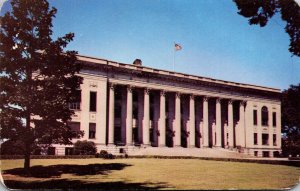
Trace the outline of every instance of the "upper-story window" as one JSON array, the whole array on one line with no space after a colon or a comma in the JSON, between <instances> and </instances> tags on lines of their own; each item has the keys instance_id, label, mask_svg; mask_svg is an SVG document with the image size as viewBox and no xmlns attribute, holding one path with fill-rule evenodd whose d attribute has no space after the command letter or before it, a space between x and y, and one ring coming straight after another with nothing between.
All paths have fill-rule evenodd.
<instances>
[{"instance_id":1,"label":"upper-story window","mask_svg":"<svg viewBox=\"0 0 300 191\"><path fill-rule=\"evenodd\" d=\"M257 110L253 110L253 125L257 125Z\"/></svg>"},{"instance_id":2,"label":"upper-story window","mask_svg":"<svg viewBox=\"0 0 300 191\"><path fill-rule=\"evenodd\" d=\"M96 112L97 98L97 92L90 92L90 111L92 112Z\"/></svg>"},{"instance_id":3,"label":"upper-story window","mask_svg":"<svg viewBox=\"0 0 300 191\"><path fill-rule=\"evenodd\" d=\"M276 127L276 112L273 112L272 114L272 118L273 120L272 119L273 123L273 127Z\"/></svg>"},{"instance_id":4,"label":"upper-story window","mask_svg":"<svg viewBox=\"0 0 300 191\"><path fill-rule=\"evenodd\" d=\"M81 100L81 90L76 90L75 93L74 98L69 104L69 108L72 110L80 110Z\"/></svg>"},{"instance_id":5,"label":"upper-story window","mask_svg":"<svg viewBox=\"0 0 300 191\"><path fill-rule=\"evenodd\" d=\"M261 122L262 126L268 126L268 109L265 105L263 108L262 106L261 113L261 119L262 121Z\"/></svg>"}]
</instances>

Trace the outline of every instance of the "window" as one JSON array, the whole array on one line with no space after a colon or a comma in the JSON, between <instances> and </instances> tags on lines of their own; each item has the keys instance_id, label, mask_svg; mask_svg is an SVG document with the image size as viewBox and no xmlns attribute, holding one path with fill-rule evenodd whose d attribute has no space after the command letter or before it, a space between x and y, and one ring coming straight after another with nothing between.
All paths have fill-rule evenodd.
<instances>
[{"instance_id":1,"label":"window","mask_svg":"<svg viewBox=\"0 0 300 191\"><path fill-rule=\"evenodd\" d=\"M261 122L262 126L268 126L268 109L265 105L263 108L262 106L261 113L261 117L262 121Z\"/></svg>"},{"instance_id":2,"label":"window","mask_svg":"<svg viewBox=\"0 0 300 191\"><path fill-rule=\"evenodd\" d=\"M258 156L258 151L254 151L254 156L258 157L256 156Z\"/></svg>"},{"instance_id":3,"label":"window","mask_svg":"<svg viewBox=\"0 0 300 191\"><path fill-rule=\"evenodd\" d=\"M269 134L262 134L262 145L269 145Z\"/></svg>"},{"instance_id":4,"label":"window","mask_svg":"<svg viewBox=\"0 0 300 191\"><path fill-rule=\"evenodd\" d=\"M80 131L80 122L69 122L68 124L70 127L72 132L76 133ZM71 138L77 138L77 136L75 135Z\"/></svg>"},{"instance_id":5,"label":"window","mask_svg":"<svg viewBox=\"0 0 300 191\"><path fill-rule=\"evenodd\" d=\"M276 146L277 146L276 134L273 134L273 145Z\"/></svg>"},{"instance_id":6,"label":"window","mask_svg":"<svg viewBox=\"0 0 300 191\"><path fill-rule=\"evenodd\" d=\"M254 145L257 145L258 144L257 139L257 133L254 133Z\"/></svg>"},{"instance_id":7,"label":"window","mask_svg":"<svg viewBox=\"0 0 300 191\"><path fill-rule=\"evenodd\" d=\"M94 139L95 138L96 130L96 123L89 123L89 139Z\"/></svg>"},{"instance_id":8,"label":"window","mask_svg":"<svg viewBox=\"0 0 300 191\"><path fill-rule=\"evenodd\" d=\"M96 112L97 98L96 100L97 94L97 92L90 92L90 111L92 112Z\"/></svg>"},{"instance_id":9,"label":"window","mask_svg":"<svg viewBox=\"0 0 300 191\"><path fill-rule=\"evenodd\" d=\"M263 156L264 157L269 157L269 151L264 151L262 152Z\"/></svg>"},{"instance_id":10,"label":"window","mask_svg":"<svg viewBox=\"0 0 300 191\"><path fill-rule=\"evenodd\" d=\"M273 123L273 127L276 127L276 112L273 112L272 114L272 118L273 120L272 119Z\"/></svg>"},{"instance_id":11,"label":"window","mask_svg":"<svg viewBox=\"0 0 300 191\"><path fill-rule=\"evenodd\" d=\"M66 147L65 150L65 155L74 155L74 148L72 147Z\"/></svg>"},{"instance_id":12,"label":"window","mask_svg":"<svg viewBox=\"0 0 300 191\"><path fill-rule=\"evenodd\" d=\"M253 110L253 125L257 125L257 110Z\"/></svg>"},{"instance_id":13,"label":"window","mask_svg":"<svg viewBox=\"0 0 300 191\"><path fill-rule=\"evenodd\" d=\"M80 110L81 98L81 90L76 90L74 96L69 104L69 108L72 110Z\"/></svg>"}]
</instances>

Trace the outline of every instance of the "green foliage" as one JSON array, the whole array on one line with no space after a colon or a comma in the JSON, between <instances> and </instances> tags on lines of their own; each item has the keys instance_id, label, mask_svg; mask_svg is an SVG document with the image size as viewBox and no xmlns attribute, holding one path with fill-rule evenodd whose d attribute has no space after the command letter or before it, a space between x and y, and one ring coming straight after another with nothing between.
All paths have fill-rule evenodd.
<instances>
[{"instance_id":1,"label":"green foliage","mask_svg":"<svg viewBox=\"0 0 300 191\"><path fill-rule=\"evenodd\" d=\"M53 143L70 144L71 140L74 135L67 123L71 116L74 112L68 108L68 103L75 99L75 92L79 87L82 81L81 77L74 75L80 71L80 65L77 61L76 55L76 51L64 51L68 43L73 40L74 34L71 33L52 41L52 19L58 11L54 8L49 8L49 3L45 0L12 0L12 12L8 12L4 16L0 18L1 23L0 34L0 98L1 138L6 138L12 140L23 140L25 147L25 167L29 169L29 163L31 147L34 143L38 143L49 144Z\"/></svg>"},{"instance_id":2,"label":"green foliage","mask_svg":"<svg viewBox=\"0 0 300 191\"><path fill-rule=\"evenodd\" d=\"M300 8L298 4L293 0L233 0L236 4L239 11L238 13L243 16L249 19L249 24L258 24L263 28L268 22L275 14L280 12L282 20L286 21L285 31L289 34L290 38L290 45L289 50L293 55L300 56Z\"/></svg>"},{"instance_id":3,"label":"green foliage","mask_svg":"<svg viewBox=\"0 0 300 191\"><path fill-rule=\"evenodd\" d=\"M283 154L287 155L291 154L295 155L300 154L300 83L297 85L291 85L289 89L283 91L282 96L282 131L286 136L282 143L283 143Z\"/></svg>"},{"instance_id":4,"label":"green foliage","mask_svg":"<svg viewBox=\"0 0 300 191\"><path fill-rule=\"evenodd\" d=\"M76 155L95 155L97 151L96 147L94 142L90 141L83 140L85 141L77 141L74 145L74 151Z\"/></svg>"}]
</instances>

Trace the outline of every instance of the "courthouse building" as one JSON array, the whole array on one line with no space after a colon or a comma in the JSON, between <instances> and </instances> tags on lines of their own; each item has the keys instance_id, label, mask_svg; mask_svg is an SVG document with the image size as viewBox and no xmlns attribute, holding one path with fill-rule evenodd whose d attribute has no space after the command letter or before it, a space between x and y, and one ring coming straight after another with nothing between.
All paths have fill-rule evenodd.
<instances>
[{"instance_id":1,"label":"courthouse building","mask_svg":"<svg viewBox=\"0 0 300 191\"><path fill-rule=\"evenodd\" d=\"M254 156L274 157L281 151L281 113L280 90L272 88L226 81L151 68L143 66L138 58L133 64L125 64L112 61L84 56L78 56L78 60L84 65L80 73L83 78L83 83L78 91L78 101L70 104L71 109L76 110L70 125L73 131L82 130L86 133L80 140L94 141L99 151L103 149L115 153L125 150L129 152L135 149L142 149L146 147L177 147L190 148L222 148L244 153ZM72 154L72 146L58 145L53 145L53 152L58 155ZM74 143L79 139L73 139Z\"/></svg>"}]
</instances>

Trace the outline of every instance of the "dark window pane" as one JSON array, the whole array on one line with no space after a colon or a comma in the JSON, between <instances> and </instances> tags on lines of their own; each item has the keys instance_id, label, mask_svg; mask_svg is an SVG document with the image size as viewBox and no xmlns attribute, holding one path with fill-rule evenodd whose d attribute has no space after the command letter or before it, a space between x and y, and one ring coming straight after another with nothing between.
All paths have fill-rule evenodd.
<instances>
[{"instance_id":1,"label":"dark window pane","mask_svg":"<svg viewBox=\"0 0 300 191\"><path fill-rule=\"evenodd\" d=\"M80 131L80 122L69 122L68 124L70 127L72 132L76 132L76 133ZM75 134L73 137L74 138L78 138Z\"/></svg>"},{"instance_id":2,"label":"dark window pane","mask_svg":"<svg viewBox=\"0 0 300 191\"><path fill-rule=\"evenodd\" d=\"M89 123L89 137L90 139L94 139L95 138L96 130L96 123Z\"/></svg>"},{"instance_id":3,"label":"dark window pane","mask_svg":"<svg viewBox=\"0 0 300 191\"><path fill-rule=\"evenodd\" d=\"M71 102L69 104L69 108L73 110L80 110L81 98L81 90L76 90L74 94L74 98L72 98Z\"/></svg>"},{"instance_id":4,"label":"dark window pane","mask_svg":"<svg viewBox=\"0 0 300 191\"><path fill-rule=\"evenodd\" d=\"M277 143L276 134L273 134L273 145L276 146L277 146Z\"/></svg>"},{"instance_id":5,"label":"dark window pane","mask_svg":"<svg viewBox=\"0 0 300 191\"><path fill-rule=\"evenodd\" d=\"M255 145L259 144L257 142L257 133L254 133L254 145Z\"/></svg>"},{"instance_id":6,"label":"dark window pane","mask_svg":"<svg viewBox=\"0 0 300 191\"><path fill-rule=\"evenodd\" d=\"M253 110L253 124L256 125L257 125L257 110Z\"/></svg>"},{"instance_id":7,"label":"dark window pane","mask_svg":"<svg viewBox=\"0 0 300 191\"><path fill-rule=\"evenodd\" d=\"M90 111L95 112L96 110L97 101L96 96L97 98L97 92L90 92Z\"/></svg>"},{"instance_id":8,"label":"dark window pane","mask_svg":"<svg viewBox=\"0 0 300 191\"><path fill-rule=\"evenodd\" d=\"M262 134L262 145L269 145L269 134Z\"/></svg>"},{"instance_id":9,"label":"dark window pane","mask_svg":"<svg viewBox=\"0 0 300 191\"><path fill-rule=\"evenodd\" d=\"M266 106L264 106L263 108L262 106L261 112L262 126L268 126L268 110Z\"/></svg>"}]
</instances>

